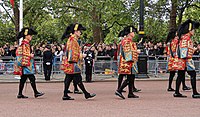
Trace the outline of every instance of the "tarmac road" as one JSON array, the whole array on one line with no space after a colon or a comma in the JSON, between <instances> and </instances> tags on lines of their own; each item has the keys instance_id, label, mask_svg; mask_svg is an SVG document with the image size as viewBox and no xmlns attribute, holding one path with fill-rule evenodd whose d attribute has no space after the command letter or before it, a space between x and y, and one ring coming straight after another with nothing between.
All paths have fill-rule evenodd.
<instances>
[{"instance_id":1,"label":"tarmac road","mask_svg":"<svg viewBox=\"0 0 200 117\"><path fill-rule=\"evenodd\" d=\"M127 99L123 100L118 97L114 95L115 90L117 86L117 81L107 82L100 82L84 83L89 92L93 92L97 94L96 98L86 100L82 94L70 94L71 98L72 97L76 99L72 101L64 101L61 99L63 95L63 83L37 83L38 90L46 93L43 97L37 99L33 97L33 92L31 87L28 82L26 89L23 94L30 97L27 99L17 99L16 97L18 90L18 83L6 83L0 84L0 117L199 117L200 109L200 99L194 99L191 97L192 91L180 91L184 94L188 96L187 98L173 98L173 92L167 92L166 90L168 82L166 81L143 81L136 81L136 86L142 89L142 92L136 93L135 94L141 97L137 99ZM200 81L197 82L199 91L200 91ZM190 82L186 81L186 85L190 86ZM70 89L73 90L73 86L71 85ZM127 93L124 93L124 96L127 97Z\"/></svg>"}]
</instances>

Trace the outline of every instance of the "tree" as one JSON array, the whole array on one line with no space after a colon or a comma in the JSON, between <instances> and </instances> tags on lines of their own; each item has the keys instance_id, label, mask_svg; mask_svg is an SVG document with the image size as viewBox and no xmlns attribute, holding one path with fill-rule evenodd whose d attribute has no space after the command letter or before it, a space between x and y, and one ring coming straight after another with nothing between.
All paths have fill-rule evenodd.
<instances>
[{"instance_id":1,"label":"tree","mask_svg":"<svg viewBox=\"0 0 200 117\"><path fill-rule=\"evenodd\" d=\"M63 5L63 0L61 0L57 2L59 3L54 4L52 11L54 11L54 16L62 19L66 19L70 17L71 21L69 22L79 22L84 24L88 29L86 32L89 37L86 38L90 38L93 37L95 43L96 42L100 42L105 41L103 37L107 38L105 34L105 32L113 32L110 30L118 30L119 32L120 26L115 24L125 24L127 23L123 23L127 21L128 13L126 7L122 1L118 0L102 0L98 1L94 0L88 0L68 1L66 5ZM129 21L133 20L130 17ZM105 27L106 24L109 27ZM103 33L104 30L104 35Z\"/></svg>"},{"instance_id":2,"label":"tree","mask_svg":"<svg viewBox=\"0 0 200 117\"><path fill-rule=\"evenodd\" d=\"M67 25L77 22L83 24L87 29L83 33L86 42L102 42L111 43L116 40L119 32L121 30L128 25L133 25L137 28L139 21L139 0L74 0L35 0L24 0L24 26L33 27L38 31L38 35L34 37L33 43L38 43L42 41L46 42L48 41L53 42L57 41L61 43L60 39ZM198 0L187 0L183 1L179 0L160 0L156 1L150 0L145 0L145 16L144 14L145 21L144 28L146 36L149 40L153 40L156 42L161 41L165 41L164 39L169 29L177 27L181 22L188 18L199 19L199 6ZM18 8L19 0L15 0L15 6L13 10L8 0L3 2L4 6L8 12L0 15L1 19L1 25L4 27L0 31L2 35L4 30L11 29L15 29L16 35L19 28L19 10ZM14 14L9 14L12 9ZM9 39L14 37L6 37ZM136 36L135 41L138 41ZM4 35L4 36L10 36L8 35Z\"/></svg>"}]
</instances>

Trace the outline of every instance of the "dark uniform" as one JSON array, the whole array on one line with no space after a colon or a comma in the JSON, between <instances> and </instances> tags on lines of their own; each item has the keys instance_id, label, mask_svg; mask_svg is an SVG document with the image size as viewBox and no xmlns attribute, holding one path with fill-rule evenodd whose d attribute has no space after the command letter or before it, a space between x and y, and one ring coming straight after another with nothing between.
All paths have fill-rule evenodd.
<instances>
[{"instance_id":1,"label":"dark uniform","mask_svg":"<svg viewBox=\"0 0 200 117\"><path fill-rule=\"evenodd\" d=\"M191 39L191 36L194 35L194 30L198 28L199 28L199 22L196 22L191 20L187 20L182 24L181 25L178 30L177 34L178 34L179 41L177 49L177 62L174 63L174 68L176 68L176 66L179 66L177 70L178 70L178 76L176 82L176 88L175 92L173 96L176 97L188 97L184 95L183 95L179 92L180 84L182 80L182 76L184 76L186 70L189 75L190 75L191 79L191 83L193 91L193 93L192 97L195 98L200 98L200 94L197 92L196 85L196 73L195 69L194 62L192 59L192 58L194 51L193 43Z\"/></svg>"},{"instance_id":2,"label":"dark uniform","mask_svg":"<svg viewBox=\"0 0 200 117\"><path fill-rule=\"evenodd\" d=\"M23 43L17 48L16 53L16 60L17 58L14 68L15 68L14 73L14 74L19 75L21 75L21 77L19 85L19 92L17 96L17 98L28 98L28 97L23 95L22 92L24 87L25 81L26 83L27 78L29 78L31 85L33 89L35 98L38 98L36 97L44 95L44 93L38 92L36 86L34 72L35 74L35 66L33 56L34 58L34 54L31 53L31 50L29 42L32 40L32 35L38 34L37 33L37 32L30 28L23 28L19 34L18 33L17 39L19 39L23 37L25 39L21 42Z\"/></svg>"},{"instance_id":3,"label":"dark uniform","mask_svg":"<svg viewBox=\"0 0 200 117\"><path fill-rule=\"evenodd\" d=\"M136 43L132 42L132 38L134 37L134 32L137 32L137 30L136 28L132 26L128 26L127 28L126 26L122 32L122 37L124 37L121 41L120 46L119 44L119 49L118 66L118 70L119 78L121 74L122 74L128 77L127 78L117 90L115 93L115 94L123 99L125 99L125 98L122 94L123 89L128 85L129 92L128 97L129 98L139 98L139 96L134 95L133 92L133 86L135 75L138 72L137 63L138 56Z\"/></svg>"},{"instance_id":4,"label":"dark uniform","mask_svg":"<svg viewBox=\"0 0 200 117\"><path fill-rule=\"evenodd\" d=\"M92 80L92 75L93 65L93 61L95 57L94 51L93 51L89 49L90 50L88 50L83 53L87 56L84 58L85 64L85 70L86 78L86 82L91 82Z\"/></svg>"},{"instance_id":5,"label":"dark uniform","mask_svg":"<svg viewBox=\"0 0 200 117\"><path fill-rule=\"evenodd\" d=\"M62 37L62 39L68 37L68 40L66 46L66 55L63 59L62 63L61 68L66 74L66 76L64 82L64 94L62 99L65 100L75 100L68 95L68 91L70 84L72 80L74 81L75 85L78 85L81 90L82 90L84 94L86 99L91 98L97 95L95 94L91 94L87 92L83 84L82 80L81 71L81 67L80 63L82 59L81 49L77 41L81 34L82 29L83 30L85 30L87 29L80 24L76 23L77 24L72 24L67 27L65 32Z\"/></svg>"},{"instance_id":6,"label":"dark uniform","mask_svg":"<svg viewBox=\"0 0 200 117\"><path fill-rule=\"evenodd\" d=\"M45 80L50 80L50 79L52 68L53 54L51 50L51 46L49 45L47 45L46 48L47 50L43 52L43 64L44 72Z\"/></svg>"}]
</instances>

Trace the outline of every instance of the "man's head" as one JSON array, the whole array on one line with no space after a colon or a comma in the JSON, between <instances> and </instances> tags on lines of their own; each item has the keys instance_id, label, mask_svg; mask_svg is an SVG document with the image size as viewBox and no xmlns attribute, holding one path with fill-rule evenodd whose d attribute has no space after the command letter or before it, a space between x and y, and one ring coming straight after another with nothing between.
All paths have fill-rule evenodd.
<instances>
[{"instance_id":1,"label":"man's head","mask_svg":"<svg viewBox=\"0 0 200 117\"><path fill-rule=\"evenodd\" d=\"M135 35L136 32L137 34L137 28L136 28L133 26L128 26L126 27L125 27L121 36L124 37L122 36L127 36L134 37Z\"/></svg>"},{"instance_id":2,"label":"man's head","mask_svg":"<svg viewBox=\"0 0 200 117\"><path fill-rule=\"evenodd\" d=\"M175 38L177 30L175 29L171 29L168 34L167 36L166 43L170 42L171 40Z\"/></svg>"},{"instance_id":3,"label":"man's head","mask_svg":"<svg viewBox=\"0 0 200 117\"><path fill-rule=\"evenodd\" d=\"M66 29L61 39L63 40L64 38L68 38L69 36L73 34L77 36L79 38L80 37L82 32L80 31L84 31L87 29L81 25L83 24L74 23L76 24L70 24Z\"/></svg>"},{"instance_id":4,"label":"man's head","mask_svg":"<svg viewBox=\"0 0 200 117\"><path fill-rule=\"evenodd\" d=\"M47 49L51 49L51 45L46 45L45 48Z\"/></svg>"},{"instance_id":5,"label":"man's head","mask_svg":"<svg viewBox=\"0 0 200 117\"><path fill-rule=\"evenodd\" d=\"M192 35L194 35L194 30L198 28L199 28L200 24L199 22L191 21L193 20L188 19L188 20L184 22L184 23L179 26L177 33L179 38L183 35L188 33Z\"/></svg>"},{"instance_id":6,"label":"man's head","mask_svg":"<svg viewBox=\"0 0 200 117\"><path fill-rule=\"evenodd\" d=\"M33 40L32 39L32 35L37 35L37 33L34 29L26 27L22 29L18 34L17 39L19 39L23 37L23 39L27 39L29 41Z\"/></svg>"}]
</instances>

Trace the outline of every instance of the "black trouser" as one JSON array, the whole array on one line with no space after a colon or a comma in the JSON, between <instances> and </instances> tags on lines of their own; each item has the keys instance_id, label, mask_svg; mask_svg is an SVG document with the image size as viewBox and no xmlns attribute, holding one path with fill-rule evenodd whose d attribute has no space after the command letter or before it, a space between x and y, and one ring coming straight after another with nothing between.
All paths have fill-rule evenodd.
<instances>
[{"instance_id":1,"label":"black trouser","mask_svg":"<svg viewBox=\"0 0 200 117\"><path fill-rule=\"evenodd\" d=\"M193 94L197 94L196 85L196 71L188 71L186 72L190 75L192 88L193 90ZM179 90L181 82L183 77L181 76L185 76L185 70L179 70L178 72L178 76L176 82L176 89L175 93L177 94L180 93Z\"/></svg>"},{"instance_id":2,"label":"black trouser","mask_svg":"<svg viewBox=\"0 0 200 117\"><path fill-rule=\"evenodd\" d=\"M91 82L92 78L92 69L93 61L89 61L92 63L87 64L89 63L85 63L85 69L86 71L85 72L86 76L86 80L87 82Z\"/></svg>"},{"instance_id":3,"label":"black trouser","mask_svg":"<svg viewBox=\"0 0 200 117\"><path fill-rule=\"evenodd\" d=\"M20 80L19 87L19 91L18 95L22 95L22 92L24 87L25 81L26 83L27 78L29 78L32 88L35 94L39 93L38 92L36 86L35 80L35 76L32 74L30 75L22 75Z\"/></svg>"},{"instance_id":4,"label":"black trouser","mask_svg":"<svg viewBox=\"0 0 200 117\"><path fill-rule=\"evenodd\" d=\"M126 75L122 74L119 74L118 79L118 88L117 88L118 90L121 86L123 79L123 77Z\"/></svg>"},{"instance_id":5,"label":"black trouser","mask_svg":"<svg viewBox=\"0 0 200 117\"><path fill-rule=\"evenodd\" d=\"M116 89L119 89L122 83L123 79L123 77L127 76L124 74L119 74L118 79L118 88ZM132 80L133 84L132 83L133 87L132 85L133 89L136 89L135 84L135 76L134 74L133 81Z\"/></svg>"},{"instance_id":6,"label":"black trouser","mask_svg":"<svg viewBox=\"0 0 200 117\"><path fill-rule=\"evenodd\" d=\"M198 94L196 87L196 71L195 70L193 71L188 71L186 72L190 75L192 88L193 90L193 94Z\"/></svg>"},{"instance_id":7,"label":"black trouser","mask_svg":"<svg viewBox=\"0 0 200 117\"><path fill-rule=\"evenodd\" d=\"M50 80L51 73L52 69L52 64L48 65L45 64L45 63L43 64L44 72L45 80Z\"/></svg>"},{"instance_id":8,"label":"black trouser","mask_svg":"<svg viewBox=\"0 0 200 117\"><path fill-rule=\"evenodd\" d=\"M176 71L170 71L169 80L168 88L172 88L171 87L173 80L173 79L175 75ZM183 88L186 87L187 87L185 83L185 73L184 75L182 74L183 75L182 78L182 84Z\"/></svg>"},{"instance_id":9,"label":"black trouser","mask_svg":"<svg viewBox=\"0 0 200 117\"><path fill-rule=\"evenodd\" d=\"M66 76L64 82L64 95L65 97L68 96L68 92L70 84L72 81L73 79L74 85L78 85L81 90L82 90L85 95L88 95L89 94L86 90L84 86L82 81L82 77L81 74L66 74Z\"/></svg>"},{"instance_id":10,"label":"black trouser","mask_svg":"<svg viewBox=\"0 0 200 117\"><path fill-rule=\"evenodd\" d=\"M127 79L125 80L124 81L120 87L119 86L118 92L120 92L121 93L124 88L128 85L129 93L129 94L133 94L133 84L134 82L133 81L135 77L135 75L133 74L127 74Z\"/></svg>"}]
</instances>

